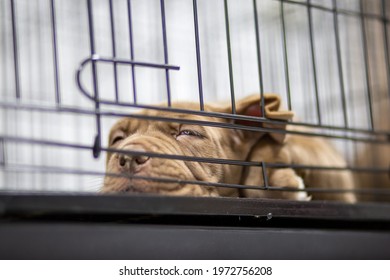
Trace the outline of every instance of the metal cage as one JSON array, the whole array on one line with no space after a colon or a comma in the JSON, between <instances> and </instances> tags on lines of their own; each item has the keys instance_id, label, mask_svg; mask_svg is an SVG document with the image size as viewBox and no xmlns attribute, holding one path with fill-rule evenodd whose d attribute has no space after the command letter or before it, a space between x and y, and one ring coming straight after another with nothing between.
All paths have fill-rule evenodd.
<instances>
[{"instance_id":1,"label":"metal cage","mask_svg":"<svg viewBox=\"0 0 390 280\"><path fill-rule=\"evenodd\" d=\"M0 235L7 245L1 256L5 258L35 257L78 258L77 244L72 250L58 244L56 254L35 253L32 243L47 246L51 239L67 245L67 237L51 235L48 221L63 225L84 221L74 232L86 238L99 223L109 221L109 233L98 235L107 242L123 222L135 228L135 232L150 233L155 239L161 232L179 229L175 236L181 240L204 241L197 231L200 227L216 235L216 229L228 227L221 242L228 242L241 253L216 254L205 249L203 257L318 258L388 258L389 202L389 166L390 110L389 5L388 1L289 1L285 0L253 1L138 1L133 0L79 1L41 0L35 5L25 1L5 0L1 2L1 94L2 126L0 137L1 220L4 225ZM115 195L103 196L94 194L96 188L82 187L88 179L115 176L104 171L104 155L109 152L137 155L141 152L117 150L103 144L111 123L121 117L196 124L225 128L320 137L330 139L349 161L348 167L292 165L224 159L188 157L173 154L147 153L143 155L168 159L259 167L264 177L264 185L258 186L191 181L184 183L229 188L251 188L278 192L303 190L268 185L265 168L283 168L346 171L352 171L363 185L350 190L310 188L304 190L310 193L323 192L355 192L362 202L352 205L323 201L304 202L235 198L193 198L138 195L125 196ZM269 91L278 92L289 110L298 111L302 119L288 124L311 128L304 131L146 116L136 113L139 108L279 125L283 122L261 117L257 118L238 115L235 109L237 99L250 92L257 92L262 97ZM254 248L245 254L229 233L233 228L239 236L251 238L270 233L277 244L292 244L299 239L299 234L323 231L317 236L334 249L333 253L311 249L302 255L290 245L287 254L259 253ZM167 255L163 242L156 242L157 253L143 254L141 244L130 256L124 249L104 255L109 258L190 256L179 250ZM229 100L232 109L231 113L212 113L204 110L205 102ZM197 101L200 110L177 109L172 105L176 99ZM32 229L34 242L15 243L25 228ZM133 176L133 178L170 183L184 180ZM373 247L357 252L351 249L358 243L370 241ZM102 248L94 250L86 248L83 257L93 258L97 251L104 256ZM349 242L340 237L346 232L354 237ZM47 239L36 238L41 232ZM163 240L170 240L168 233Z\"/></svg>"}]
</instances>

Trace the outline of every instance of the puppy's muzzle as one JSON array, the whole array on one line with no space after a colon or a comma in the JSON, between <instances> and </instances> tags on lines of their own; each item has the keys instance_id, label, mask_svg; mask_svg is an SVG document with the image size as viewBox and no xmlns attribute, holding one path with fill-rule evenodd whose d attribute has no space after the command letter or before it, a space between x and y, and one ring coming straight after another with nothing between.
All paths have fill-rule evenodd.
<instances>
[{"instance_id":1,"label":"puppy's muzzle","mask_svg":"<svg viewBox=\"0 0 390 280\"><path fill-rule=\"evenodd\" d=\"M142 169L146 168L146 167L150 160L150 157L142 155L117 154L116 156L117 166L119 171L122 172L133 174L139 173ZM134 147L125 147L130 150L134 150L138 152L145 152L145 150L140 148L134 149Z\"/></svg>"}]
</instances>

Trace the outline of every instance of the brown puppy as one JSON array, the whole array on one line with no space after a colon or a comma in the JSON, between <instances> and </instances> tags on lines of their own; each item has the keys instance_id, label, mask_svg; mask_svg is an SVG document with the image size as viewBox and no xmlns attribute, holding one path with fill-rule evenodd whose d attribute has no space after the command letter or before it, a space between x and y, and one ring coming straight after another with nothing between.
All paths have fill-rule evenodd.
<instances>
[{"instance_id":1,"label":"brown puppy","mask_svg":"<svg viewBox=\"0 0 390 280\"><path fill-rule=\"evenodd\" d=\"M112 127L109 138L109 144L111 148L127 150L198 157L276 163L333 166L343 167L347 164L338 153L324 140L317 138L272 133L256 132L197 125L125 118L120 120ZM145 177L151 177L220 183L237 184L256 186L263 186L262 169L258 167L245 168L239 165L217 164L202 162L175 160L139 155L134 156L108 153L106 167L108 173L119 173ZM134 178L106 176L102 192L143 192L173 195L210 196L235 196L294 199L299 200L310 200L306 192L290 192L255 190L240 190L233 188L219 188L212 186L152 181ZM268 185L279 187L289 187L303 189L305 185L318 188L351 188L353 185L351 173L344 171L326 171L294 170L290 168L267 169ZM268 94L264 96L266 117L279 120L290 120L294 114L289 111L279 111L280 101L279 95ZM236 102L236 113L240 115L260 116L260 95L253 95ZM230 120L196 115L148 110L142 110L141 115L229 123ZM314 193L312 199L327 199L354 202L356 197L350 193L326 194ZM230 106L205 105L205 111L231 113ZM198 110L198 103L175 103L172 107L194 110ZM262 124L248 121L235 121L236 124L251 126L270 126L265 123ZM282 124L279 128L287 126Z\"/></svg>"}]
</instances>

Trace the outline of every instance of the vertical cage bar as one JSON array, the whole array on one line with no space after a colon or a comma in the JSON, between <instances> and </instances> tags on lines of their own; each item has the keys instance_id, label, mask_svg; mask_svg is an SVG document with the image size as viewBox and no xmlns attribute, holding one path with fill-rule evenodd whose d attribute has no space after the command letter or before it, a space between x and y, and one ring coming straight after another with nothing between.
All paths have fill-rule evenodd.
<instances>
[{"instance_id":1,"label":"vertical cage bar","mask_svg":"<svg viewBox=\"0 0 390 280\"><path fill-rule=\"evenodd\" d=\"M336 0L333 0L333 8L334 24L334 28L336 45L337 59L339 75L340 87L342 98L343 117L344 121L344 127L348 129L348 122L346 104L345 88L344 84L343 75L342 63L340 45L339 34L338 17L337 8L337 4Z\"/></svg>"},{"instance_id":2,"label":"vertical cage bar","mask_svg":"<svg viewBox=\"0 0 390 280\"><path fill-rule=\"evenodd\" d=\"M363 2L364 1L360 0L360 12L361 12L360 16L361 28L362 36L362 40L364 56L365 71L366 77L366 84L367 92L366 90L368 104L369 108L369 119L370 127L373 131L374 129L373 114L372 110L372 106L371 85L371 81L369 63L368 51L367 42L367 38L365 24Z\"/></svg>"},{"instance_id":3,"label":"vertical cage bar","mask_svg":"<svg viewBox=\"0 0 390 280\"><path fill-rule=\"evenodd\" d=\"M309 25L309 33L310 41L311 55L313 71L313 75L315 91L316 106L317 112L318 124L321 125L322 123L320 106L319 101L318 85L317 78L317 74L315 56L315 49L313 31L313 24L312 13L311 0L308 0L308 4L307 8Z\"/></svg>"},{"instance_id":4,"label":"vertical cage bar","mask_svg":"<svg viewBox=\"0 0 390 280\"><path fill-rule=\"evenodd\" d=\"M268 176L266 170L266 164L263 160L261 163L261 164L263 179L263 183L264 183L263 187L266 189L268 189L269 185L268 180Z\"/></svg>"},{"instance_id":5,"label":"vertical cage bar","mask_svg":"<svg viewBox=\"0 0 390 280\"><path fill-rule=\"evenodd\" d=\"M224 0L224 5L225 23L227 42L228 61L229 67L229 72L230 86L231 96L232 114L236 114L235 101L234 85L233 70L232 64L231 45L230 33L229 16L228 5L227 0Z\"/></svg>"},{"instance_id":6,"label":"vertical cage bar","mask_svg":"<svg viewBox=\"0 0 390 280\"><path fill-rule=\"evenodd\" d=\"M384 48L386 64L387 83L388 85L388 94L390 100L390 66L389 47L389 43L387 29L386 10L386 1L384 0L382 0L382 16L383 28L384 44Z\"/></svg>"},{"instance_id":7,"label":"vertical cage bar","mask_svg":"<svg viewBox=\"0 0 390 280\"><path fill-rule=\"evenodd\" d=\"M160 0L161 11L162 29L163 40L164 52L164 60L165 64L168 64L168 48L167 35L166 24L165 5L165 0ZM166 74L166 85L167 89L168 105L170 108L171 104L171 98L170 87L169 70L167 69L165 70Z\"/></svg>"},{"instance_id":8,"label":"vertical cage bar","mask_svg":"<svg viewBox=\"0 0 390 280\"><path fill-rule=\"evenodd\" d=\"M99 101L98 82L96 63L93 59L92 62L93 87L95 103L96 114L96 118L97 134L95 138L93 149L93 154L96 159L99 156L101 151L101 124L100 119L101 117L99 111L100 105ZM91 57L95 57L95 53L94 30L93 17L92 4L92 0L87 0L88 22L89 26L89 30L90 48Z\"/></svg>"},{"instance_id":9,"label":"vertical cage bar","mask_svg":"<svg viewBox=\"0 0 390 280\"><path fill-rule=\"evenodd\" d=\"M113 4L112 0L109 0L109 6L110 18L111 36L111 40L113 57L116 58L116 45L115 32L114 13L113 8ZM118 82L117 68L117 64L118 63L114 62L114 70L113 68L114 73L115 91L115 96L116 102L119 102Z\"/></svg>"},{"instance_id":10,"label":"vertical cage bar","mask_svg":"<svg viewBox=\"0 0 390 280\"><path fill-rule=\"evenodd\" d=\"M200 109L202 111L204 111L203 89L202 80L201 61L199 37L199 30L198 17L197 0L193 0L193 4L194 22L195 37L196 51L197 66L198 82L199 95Z\"/></svg>"},{"instance_id":11,"label":"vertical cage bar","mask_svg":"<svg viewBox=\"0 0 390 280\"><path fill-rule=\"evenodd\" d=\"M287 47L286 34L285 26L284 7L284 1L282 0L281 3L280 8L282 28L282 32L283 50L284 65L285 71L285 80L287 93L288 105L288 109L290 110L292 109L291 100L290 81L289 76L288 57Z\"/></svg>"},{"instance_id":12,"label":"vertical cage bar","mask_svg":"<svg viewBox=\"0 0 390 280\"><path fill-rule=\"evenodd\" d=\"M6 164L6 157L5 140L2 138L0 138L0 166L3 166L3 168Z\"/></svg>"},{"instance_id":13,"label":"vertical cage bar","mask_svg":"<svg viewBox=\"0 0 390 280\"><path fill-rule=\"evenodd\" d=\"M51 0L50 5L51 3L50 9L51 7L51 19L52 35L53 51L54 69L55 89L55 98L57 105L61 105L60 81L59 76L59 66L58 57L57 36L57 30L55 6L55 0Z\"/></svg>"},{"instance_id":14,"label":"vertical cage bar","mask_svg":"<svg viewBox=\"0 0 390 280\"><path fill-rule=\"evenodd\" d=\"M130 50L130 57L133 62L134 59L134 47L132 23L132 17L131 0L127 0L127 6L128 18L129 30ZM135 65L131 64L132 76L133 96L134 104L137 104L136 82L135 73Z\"/></svg>"},{"instance_id":15,"label":"vertical cage bar","mask_svg":"<svg viewBox=\"0 0 390 280\"><path fill-rule=\"evenodd\" d=\"M16 22L15 5L14 0L10 0L11 12L12 29L13 47L14 68L15 82L15 88L16 98L19 99L21 98L21 94L19 76L19 61L18 50L17 29Z\"/></svg>"},{"instance_id":16,"label":"vertical cage bar","mask_svg":"<svg viewBox=\"0 0 390 280\"><path fill-rule=\"evenodd\" d=\"M257 4L256 0L253 0L254 18L255 30L256 44L257 60L258 68L259 80L259 84L261 99L261 114L264 118L265 116L265 108L264 93L263 78L262 71L261 54L260 37L259 24L258 19Z\"/></svg>"}]
</instances>

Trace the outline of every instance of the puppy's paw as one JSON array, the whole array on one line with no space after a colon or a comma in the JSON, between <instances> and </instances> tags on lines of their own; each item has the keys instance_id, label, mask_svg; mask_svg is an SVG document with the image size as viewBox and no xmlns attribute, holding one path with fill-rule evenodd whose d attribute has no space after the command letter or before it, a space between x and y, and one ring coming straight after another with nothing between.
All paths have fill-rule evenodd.
<instances>
[{"instance_id":1,"label":"puppy's paw","mask_svg":"<svg viewBox=\"0 0 390 280\"><path fill-rule=\"evenodd\" d=\"M281 169L276 169L271 172L270 173L269 181L271 186L284 187L295 188L299 190L295 192L290 191L280 192L280 197L282 198L295 200L302 201L310 201L312 196L309 196L307 192L301 190L305 190L305 185L303 179L295 173L294 169L288 168L283 168Z\"/></svg>"},{"instance_id":2,"label":"puppy's paw","mask_svg":"<svg viewBox=\"0 0 390 280\"><path fill-rule=\"evenodd\" d=\"M300 201L310 201L312 198L312 196L309 196L307 192L305 192L299 191L301 192L297 192L297 196L296 199ZM295 177L296 181L297 179L298 185L298 189L302 190L306 188L305 187L303 179L297 175Z\"/></svg>"}]
</instances>

